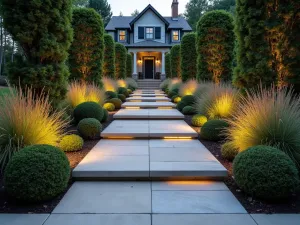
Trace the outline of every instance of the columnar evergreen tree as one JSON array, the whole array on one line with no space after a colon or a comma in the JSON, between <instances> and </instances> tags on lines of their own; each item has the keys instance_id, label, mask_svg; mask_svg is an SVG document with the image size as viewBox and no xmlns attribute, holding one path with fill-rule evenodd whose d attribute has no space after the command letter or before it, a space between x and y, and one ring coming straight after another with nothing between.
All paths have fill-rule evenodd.
<instances>
[{"instance_id":1,"label":"columnar evergreen tree","mask_svg":"<svg viewBox=\"0 0 300 225\"><path fill-rule=\"evenodd\" d=\"M197 72L197 65L196 38L196 34L194 33L188 33L183 36L181 43L181 69L182 81L186 81L190 79L196 78Z\"/></svg>"},{"instance_id":2,"label":"columnar evergreen tree","mask_svg":"<svg viewBox=\"0 0 300 225\"><path fill-rule=\"evenodd\" d=\"M132 56L129 52L127 55L126 68L126 73L127 77L132 77L133 71L133 67L132 62L133 64Z\"/></svg>"},{"instance_id":3,"label":"columnar evergreen tree","mask_svg":"<svg viewBox=\"0 0 300 225\"><path fill-rule=\"evenodd\" d=\"M197 28L197 42L196 44L198 56L197 67L198 67L197 80L211 80L216 83L218 83L222 80L229 80L232 75L232 63L233 59L234 43L233 20L232 16L228 12L221 10L215 10L207 13L201 17L198 23Z\"/></svg>"},{"instance_id":4,"label":"columnar evergreen tree","mask_svg":"<svg viewBox=\"0 0 300 225\"><path fill-rule=\"evenodd\" d=\"M171 57L170 53L166 53L165 56L165 68L166 78L172 78L171 67L171 61L170 57Z\"/></svg>"},{"instance_id":5,"label":"columnar evergreen tree","mask_svg":"<svg viewBox=\"0 0 300 225\"><path fill-rule=\"evenodd\" d=\"M125 79L126 77L126 67L127 55L127 51L124 45L119 43L116 43L115 46L115 56L116 74L116 78L119 79Z\"/></svg>"},{"instance_id":6,"label":"columnar evergreen tree","mask_svg":"<svg viewBox=\"0 0 300 225\"><path fill-rule=\"evenodd\" d=\"M115 43L112 36L108 34L105 34L104 37L104 57L103 72L103 76L105 77L109 77L113 79L117 78L116 77L115 66Z\"/></svg>"},{"instance_id":7,"label":"columnar evergreen tree","mask_svg":"<svg viewBox=\"0 0 300 225\"><path fill-rule=\"evenodd\" d=\"M11 1L5 0L1 0L1 10L5 28L11 34L13 38L23 50L25 57L24 61L11 64L8 69L9 79L11 84L23 87L29 86L35 89L35 93L39 94L43 91L48 92L54 106L66 95L66 87L69 74L68 67L64 64L68 56L68 52L72 39L71 14L72 0L50 0L46 1L26 0Z\"/></svg>"},{"instance_id":8,"label":"columnar evergreen tree","mask_svg":"<svg viewBox=\"0 0 300 225\"><path fill-rule=\"evenodd\" d=\"M172 76L173 78L178 77L176 78L181 78L181 61L180 50L181 46L179 45L174 45L171 49L170 53L171 69Z\"/></svg>"},{"instance_id":9,"label":"columnar evergreen tree","mask_svg":"<svg viewBox=\"0 0 300 225\"><path fill-rule=\"evenodd\" d=\"M74 40L70 49L69 54L70 52L69 62L71 73L70 79L80 80L90 82L97 84L101 84L103 62L104 42L103 38L104 32L103 23L101 17L94 9L84 8L78 8L73 10L73 18L72 23L74 31Z\"/></svg>"}]
</instances>

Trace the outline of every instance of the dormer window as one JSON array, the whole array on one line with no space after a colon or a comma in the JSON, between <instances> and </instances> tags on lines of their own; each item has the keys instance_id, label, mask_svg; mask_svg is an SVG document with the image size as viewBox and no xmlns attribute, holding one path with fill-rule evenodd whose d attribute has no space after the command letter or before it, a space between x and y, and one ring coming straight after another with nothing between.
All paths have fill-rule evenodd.
<instances>
[{"instance_id":1,"label":"dormer window","mask_svg":"<svg viewBox=\"0 0 300 225\"><path fill-rule=\"evenodd\" d=\"M119 30L119 41L122 42L126 42L126 30Z\"/></svg>"},{"instance_id":2,"label":"dormer window","mask_svg":"<svg viewBox=\"0 0 300 225\"><path fill-rule=\"evenodd\" d=\"M179 32L179 30L173 30L172 33L172 38L173 42L176 42L180 41Z\"/></svg>"},{"instance_id":3,"label":"dormer window","mask_svg":"<svg viewBox=\"0 0 300 225\"><path fill-rule=\"evenodd\" d=\"M154 37L154 28L152 27L147 27L146 30L146 39L153 39Z\"/></svg>"}]
</instances>

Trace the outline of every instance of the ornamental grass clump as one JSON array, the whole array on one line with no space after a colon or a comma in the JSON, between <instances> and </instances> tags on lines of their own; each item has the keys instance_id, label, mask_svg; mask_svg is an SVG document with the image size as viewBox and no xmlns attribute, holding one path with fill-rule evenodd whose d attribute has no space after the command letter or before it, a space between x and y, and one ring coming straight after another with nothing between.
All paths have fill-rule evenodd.
<instances>
[{"instance_id":1,"label":"ornamental grass clump","mask_svg":"<svg viewBox=\"0 0 300 225\"><path fill-rule=\"evenodd\" d=\"M179 91L180 87L181 87L182 83L181 79L175 78L176 79L172 79L169 84L168 86L168 90L169 92L172 91L177 93L178 95Z\"/></svg>"},{"instance_id":2,"label":"ornamental grass clump","mask_svg":"<svg viewBox=\"0 0 300 225\"><path fill-rule=\"evenodd\" d=\"M26 90L18 89L9 88L13 94L0 98L0 167L4 168L4 167L14 154L19 149L29 145L37 145L41 144L56 145L65 134L65 129L69 123L68 119L64 119L64 110L58 111L53 111L48 95L44 94L38 96L32 89L28 88Z\"/></svg>"},{"instance_id":3,"label":"ornamental grass clump","mask_svg":"<svg viewBox=\"0 0 300 225\"><path fill-rule=\"evenodd\" d=\"M126 81L124 79L120 79L118 80L117 81L117 86L119 87L126 88L126 90L128 86Z\"/></svg>"},{"instance_id":4,"label":"ornamental grass clump","mask_svg":"<svg viewBox=\"0 0 300 225\"><path fill-rule=\"evenodd\" d=\"M182 98L183 97L187 95L194 95L198 87L198 82L196 80L192 79L193 80L190 80L182 84L179 90L179 94Z\"/></svg>"},{"instance_id":5,"label":"ornamental grass clump","mask_svg":"<svg viewBox=\"0 0 300 225\"><path fill-rule=\"evenodd\" d=\"M160 89L163 89L161 90L166 91L171 81L171 79L165 79L160 85Z\"/></svg>"},{"instance_id":6,"label":"ornamental grass clump","mask_svg":"<svg viewBox=\"0 0 300 225\"><path fill-rule=\"evenodd\" d=\"M105 100L105 95L104 91L100 89L100 87L94 84L90 84L83 82L73 81L69 86L67 96L67 102L74 108L81 104L81 103L88 102L94 102L100 104L98 105L103 105L103 104Z\"/></svg>"},{"instance_id":7,"label":"ornamental grass clump","mask_svg":"<svg viewBox=\"0 0 300 225\"><path fill-rule=\"evenodd\" d=\"M266 145L275 147L287 153L296 163L299 168L300 164L300 100L299 95L295 95L292 90L289 90L285 88L279 89L273 86L269 89L262 87L246 92L246 96L241 98L236 107L236 111L233 115L232 120L229 120L230 126L227 130L228 139L233 143L234 147L238 148L240 152L245 150L250 147L258 145Z\"/></svg>"},{"instance_id":8,"label":"ornamental grass clump","mask_svg":"<svg viewBox=\"0 0 300 225\"><path fill-rule=\"evenodd\" d=\"M238 100L240 95L238 89L234 88L229 84L224 83L222 84L216 84L212 85L204 91L203 91L201 95L196 96L196 102L194 106L198 113L206 115L210 119L214 119L227 118L231 117L235 110L237 105Z\"/></svg>"},{"instance_id":9,"label":"ornamental grass clump","mask_svg":"<svg viewBox=\"0 0 300 225\"><path fill-rule=\"evenodd\" d=\"M127 77L125 80L125 81L127 84L128 88L132 90L133 91L138 88L138 84L137 83L133 78Z\"/></svg>"},{"instance_id":10,"label":"ornamental grass clump","mask_svg":"<svg viewBox=\"0 0 300 225\"><path fill-rule=\"evenodd\" d=\"M104 77L102 78L103 88L105 92L109 91L116 92L118 87L118 85L116 81L112 79L107 77Z\"/></svg>"}]
</instances>

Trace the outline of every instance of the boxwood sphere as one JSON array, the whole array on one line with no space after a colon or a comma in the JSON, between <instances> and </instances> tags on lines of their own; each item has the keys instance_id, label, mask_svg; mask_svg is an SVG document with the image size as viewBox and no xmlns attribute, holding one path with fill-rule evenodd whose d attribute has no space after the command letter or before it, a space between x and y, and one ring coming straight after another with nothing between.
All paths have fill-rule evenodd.
<instances>
[{"instance_id":1,"label":"boxwood sphere","mask_svg":"<svg viewBox=\"0 0 300 225\"><path fill-rule=\"evenodd\" d=\"M6 167L4 175L4 183L5 189L9 195L21 201L36 202L49 200L55 197L64 191L67 187L70 176L70 167L69 162L64 152L57 148L49 145L32 145L34 146L29 146L22 149L14 155Z\"/></svg>"},{"instance_id":2,"label":"boxwood sphere","mask_svg":"<svg viewBox=\"0 0 300 225\"><path fill-rule=\"evenodd\" d=\"M233 142L227 142L223 144L221 148L221 154L223 158L228 160L231 161L236 157L239 152L239 149L235 147L232 143Z\"/></svg>"},{"instance_id":3,"label":"boxwood sphere","mask_svg":"<svg viewBox=\"0 0 300 225\"><path fill-rule=\"evenodd\" d=\"M182 111L183 114L186 115L192 115L196 113L195 109L193 108L195 107L189 106L185 106Z\"/></svg>"},{"instance_id":4,"label":"boxwood sphere","mask_svg":"<svg viewBox=\"0 0 300 225\"><path fill-rule=\"evenodd\" d=\"M294 163L287 154L273 147L267 146L254 146L238 154L233 163L233 172L236 182L240 188L248 194L264 199L274 200L288 197L296 191L300 184L298 171Z\"/></svg>"},{"instance_id":5,"label":"boxwood sphere","mask_svg":"<svg viewBox=\"0 0 300 225\"><path fill-rule=\"evenodd\" d=\"M183 108L186 106L187 106L185 102L181 101L177 104L177 109L182 112Z\"/></svg>"},{"instance_id":6,"label":"boxwood sphere","mask_svg":"<svg viewBox=\"0 0 300 225\"><path fill-rule=\"evenodd\" d=\"M171 91L168 93L168 97L171 98L174 96L177 96L178 93L173 91Z\"/></svg>"},{"instance_id":7,"label":"boxwood sphere","mask_svg":"<svg viewBox=\"0 0 300 225\"><path fill-rule=\"evenodd\" d=\"M118 98L123 102L127 101L126 100L126 96L122 94L118 94Z\"/></svg>"},{"instance_id":8,"label":"boxwood sphere","mask_svg":"<svg viewBox=\"0 0 300 225\"><path fill-rule=\"evenodd\" d=\"M100 138L100 134L102 130L102 126L100 122L96 119L92 118L87 118L82 120L81 120L78 125L77 128L80 135L82 137L85 139L96 139Z\"/></svg>"},{"instance_id":9,"label":"boxwood sphere","mask_svg":"<svg viewBox=\"0 0 300 225\"><path fill-rule=\"evenodd\" d=\"M109 114L107 110L105 109L103 109L104 115L103 113L103 117L101 123L103 123L107 121L109 116Z\"/></svg>"},{"instance_id":10,"label":"boxwood sphere","mask_svg":"<svg viewBox=\"0 0 300 225\"><path fill-rule=\"evenodd\" d=\"M229 125L226 121L222 120L209 120L209 121L205 123L201 129L200 136L201 138L212 141L218 141L222 139L223 137L223 130L228 127L229 127Z\"/></svg>"},{"instance_id":11,"label":"boxwood sphere","mask_svg":"<svg viewBox=\"0 0 300 225\"><path fill-rule=\"evenodd\" d=\"M198 127L202 127L208 120L206 116L200 114L196 114L198 115L194 115L192 118L192 121L191 122L193 126Z\"/></svg>"},{"instance_id":12,"label":"boxwood sphere","mask_svg":"<svg viewBox=\"0 0 300 225\"><path fill-rule=\"evenodd\" d=\"M117 97L117 93L116 93L112 91L106 91L105 94L106 99L118 98Z\"/></svg>"},{"instance_id":13,"label":"boxwood sphere","mask_svg":"<svg viewBox=\"0 0 300 225\"><path fill-rule=\"evenodd\" d=\"M178 96L174 98L173 101L175 103L179 103L181 101L181 97Z\"/></svg>"},{"instance_id":14,"label":"boxwood sphere","mask_svg":"<svg viewBox=\"0 0 300 225\"><path fill-rule=\"evenodd\" d=\"M131 89L127 88L127 90L129 94L129 95L133 93L133 91Z\"/></svg>"},{"instance_id":15,"label":"boxwood sphere","mask_svg":"<svg viewBox=\"0 0 300 225\"><path fill-rule=\"evenodd\" d=\"M113 103L106 103L103 105L103 109L105 109L109 111L110 112L114 111L115 109L115 107Z\"/></svg>"},{"instance_id":16,"label":"boxwood sphere","mask_svg":"<svg viewBox=\"0 0 300 225\"><path fill-rule=\"evenodd\" d=\"M76 107L74 110L74 118L77 123L83 119L86 118L94 118L98 120L99 122L102 120L103 116L103 111L102 107L98 104L94 102L84 102Z\"/></svg>"},{"instance_id":17,"label":"boxwood sphere","mask_svg":"<svg viewBox=\"0 0 300 225\"><path fill-rule=\"evenodd\" d=\"M196 101L195 97L192 95L187 95L181 98L183 99L181 101L185 103L185 104L190 106L194 104Z\"/></svg>"},{"instance_id":18,"label":"boxwood sphere","mask_svg":"<svg viewBox=\"0 0 300 225\"><path fill-rule=\"evenodd\" d=\"M114 104L115 108L116 109L120 109L122 104L122 101L121 100L117 98L112 98L114 99L111 99L108 101L107 102Z\"/></svg>"},{"instance_id":19,"label":"boxwood sphere","mask_svg":"<svg viewBox=\"0 0 300 225\"><path fill-rule=\"evenodd\" d=\"M69 135L67 135L63 137L59 144L60 149L66 152L78 151L82 149L84 143L83 139L80 136L73 134Z\"/></svg>"},{"instance_id":20,"label":"boxwood sphere","mask_svg":"<svg viewBox=\"0 0 300 225\"><path fill-rule=\"evenodd\" d=\"M127 97L129 97L129 94L127 88L123 87L119 87L118 90L118 94L122 94L126 96Z\"/></svg>"}]
</instances>

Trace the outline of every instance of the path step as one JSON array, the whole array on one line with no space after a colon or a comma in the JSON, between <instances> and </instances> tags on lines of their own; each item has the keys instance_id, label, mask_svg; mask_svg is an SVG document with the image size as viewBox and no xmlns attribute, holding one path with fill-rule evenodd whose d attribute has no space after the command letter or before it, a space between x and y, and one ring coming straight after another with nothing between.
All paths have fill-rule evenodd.
<instances>
[{"instance_id":1,"label":"path step","mask_svg":"<svg viewBox=\"0 0 300 225\"><path fill-rule=\"evenodd\" d=\"M157 94L153 93L151 94L131 94L130 97L166 97L166 95L164 94Z\"/></svg>"},{"instance_id":2,"label":"path step","mask_svg":"<svg viewBox=\"0 0 300 225\"><path fill-rule=\"evenodd\" d=\"M184 119L184 115L182 113L175 109L121 109L112 117L115 119L163 119Z\"/></svg>"},{"instance_id":3,"label":"path step","mask_svg":"<svg viewBox=\"0 0 300 225\"><path fill-rule=\"evenodd\" d=\"M227 176L227 171L217 159L197 140L110 140L104 139L99 142L79 164L73 171L73 178L79 180L119 180L117 179L135 180L139 179L146 180L159 180L163 179L172 180L192 180L196 179L201 180L213 180L222 179Z\"/></svg>"},{"instance_id":4,"label":"path step","mask_svg":"<svg viewBox=\"0 0 300 225\"><path fill-rule=\"evenodd\" d=\"M139 109L147 109L152 108L157 109L155 108L169 109L176 108L176 105L174 103L170 102L124 102L121 107L123 108L127 108L134 109L132 108Z\"/></svg>"},{"instance_id":5,"label":"path step","mask_svg":"<svg viewBox=\"0 0 300 225\"><path fill-rule=\"evenodd\" d=\"M160 96L161 97L130 97L125 100L128 102L170 102L171 100L169 98Z\"/></svg>"},{"instance_id":6,"label":"path step","mask_svg":"<svg viewBox=\"0 0 300 225\"><path fill-rule=\"evenodd\" d=\"M185 121L181 120L169 120L165 121L159 120L115 120L105 129L101 132L101 137L106 138L172 138L198 138L198 133L188 125Z\"/></svg>"}]
</instances>

